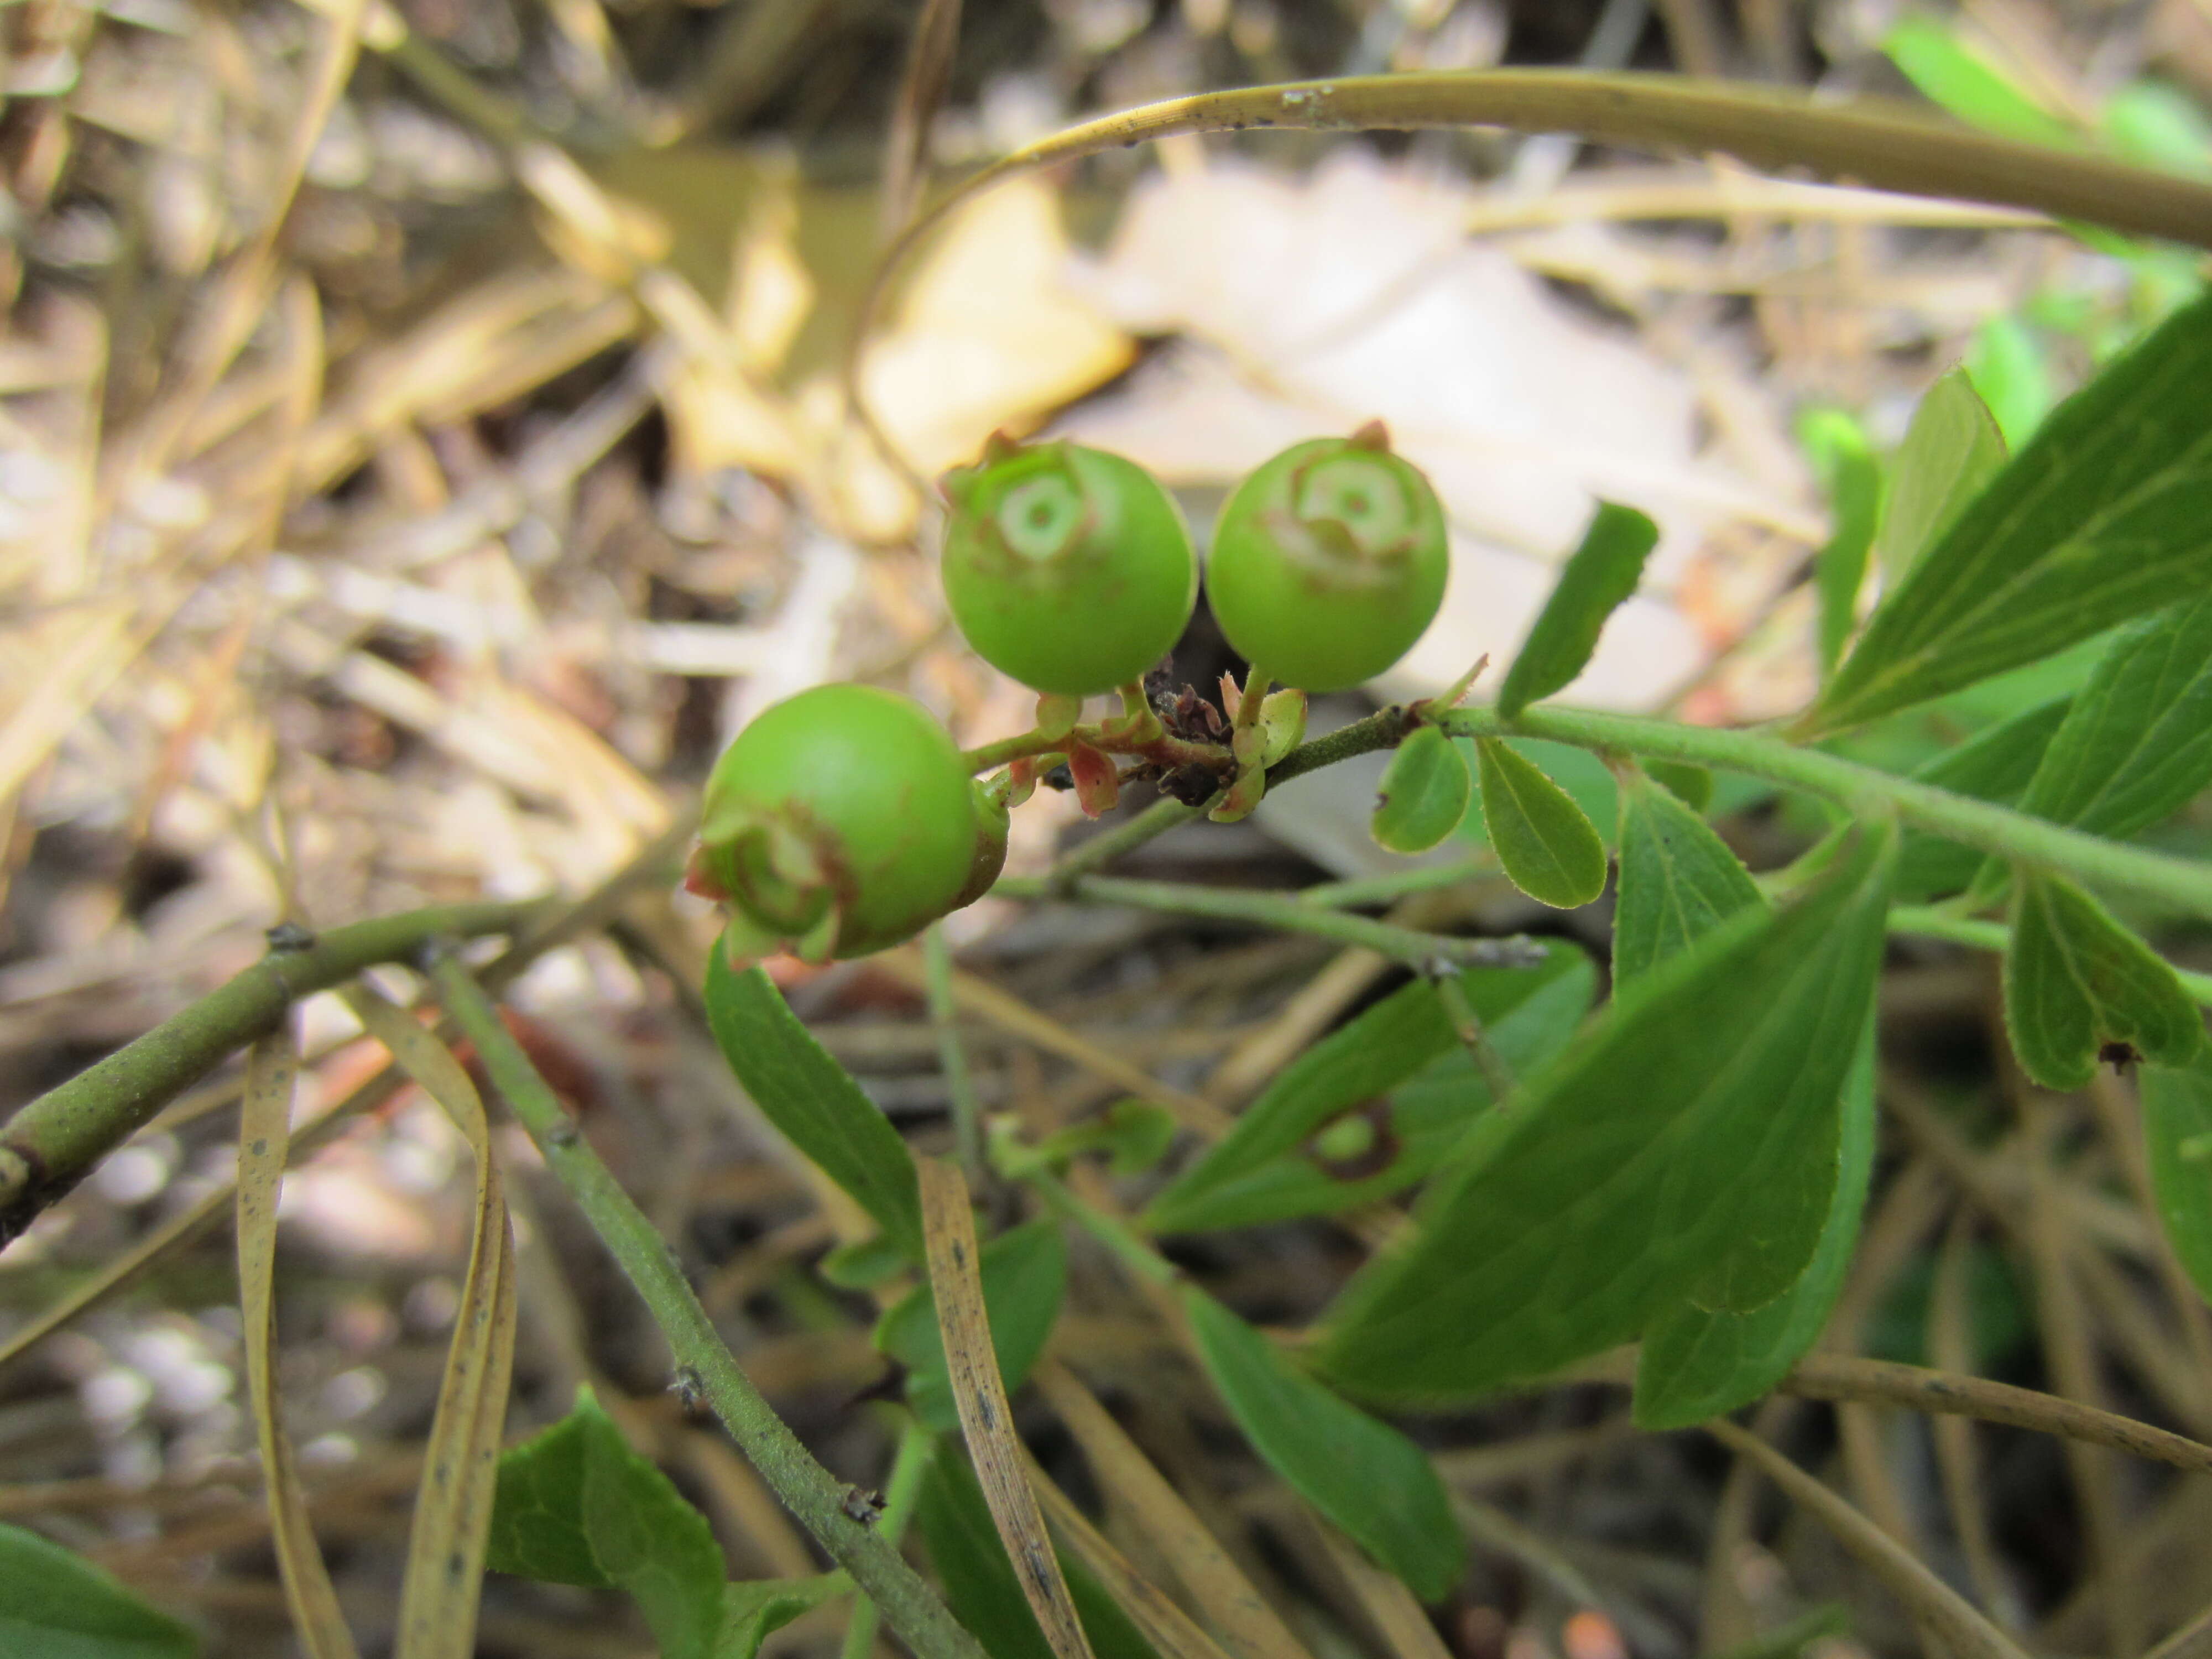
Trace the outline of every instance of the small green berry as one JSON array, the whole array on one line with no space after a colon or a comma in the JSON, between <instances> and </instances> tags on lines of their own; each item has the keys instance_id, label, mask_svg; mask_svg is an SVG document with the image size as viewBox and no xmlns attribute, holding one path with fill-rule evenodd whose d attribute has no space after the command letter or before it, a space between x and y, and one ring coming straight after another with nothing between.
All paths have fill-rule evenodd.
<instances>
[{"instance_id":1,"label":"small green berry","mask_svg":"<svg viewBox=\"0 0 2212 1659\"><path fill-rule=\"evenodd\" d=\"M1039 691L1079 697L1099 694L1139 679L1175 646L1194 611L1200 578L1188 534L1172 497L1142 468L1119 456L1062 441L1025 447L995 439L980 465L948 473L942 486L950 507L942 572L948 603L959 631L979 655L1016 680Z\"/></svg>"},{"instance_id":2,"label":"small green berry","mask_svg":"<svg viewBox=\"0 0 2212 1659\"><path fill-rule=\"evenodd\" d=\"M1313 692L1339 690L1366 681L1397 663L1426 629L1440 605L1449 560L1443 511L1425 475L1388 447L1387 435L1377 422L1347 439L1316 440L1294 446L1251 473L1224 504L1205 578L1212 612L1234 649L1285 684Z\"/></svg>"},{"instance_id":3,"label":"small green berry","mask_svg":"<svg viewBox=\"0 0 2212 1659\"><path fill-rule=\"evenodd\" d=\"M963 908L987 894L1002 872L1007 854L1010 833L1010 806L1007 790L988 785L979 780L971 786L976 820L976 834L967 880L951 908Z\"/></svg>"},{"instance_id":4,"label":"small green berry","mask_svg":"<svg viewBox=\"0 0 2212 1659\"><path fill-rule=\"evenodd\" d=\"M816 959L864 955L902 941L954 907L977 860L979 825L971 783L951 737L927 711L903 696L854 684L817 687L768 708L749 723L717 762L707 787L692 885L726 899L732 908L732 937L750 953L781 945Z\"/></svg>"}]
</instances>

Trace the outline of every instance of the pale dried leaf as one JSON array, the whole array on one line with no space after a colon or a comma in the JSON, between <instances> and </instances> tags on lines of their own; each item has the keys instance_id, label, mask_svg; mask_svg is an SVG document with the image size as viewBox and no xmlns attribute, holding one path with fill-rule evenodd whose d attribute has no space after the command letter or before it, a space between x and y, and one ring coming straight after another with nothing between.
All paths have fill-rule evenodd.
<instances>
[{"instance_id":1,"label":"pale dried leaf","mask_svg":"<svg viewBox=\"0 0 2212 1659\"><path fill-rule=\"evenodd\" d=\"M1231 1558L1161 1474L1077 1378L1056 1362L1047 1361L1034 1374L1037 1384L1085 1455L1101 1486L1122 1503L1170 1563L1185 1589L1236 1659L1309 1659L1304 1649Z\"/></svg>"},{"instance_id":2,"label":"pale dried leaf","mask_svg":"<svg viewBox=\"0 0 2212 1659\"><path fill-rule=\"evenodd\" d=\"M407 1013L367 988L355 988L345 998L365 1027L420 1086L441 1104L469 1140L477 1166L475 1217L470 1261L426 1451L425 1474L410 1529L408 1561L401 1590L395 1651L398 1659L467 1659L471 1655L517 1328L515 1265L512 1227L483 1109L475 1086L452 1052Z\"/></svg>"},{"instance_id":3,"label":"pale dried leaf","mask_svg":"<svg viewBox=\"0 0 2212 1659\"><path fill-rule=\"evenodd\" d=\"M963 1434L988 1508L1025 1596L1048 1641L1060 1659L1094 1659L1089 1642L1074 1607L1024 1468L1024 1449L1013 1425L990 1331L978 1266L979 1249L966 1182L957 1164L941 1158L917 1159L927 1264L950 1381Z\"/></svg>"},{"instance_id":4,"label":"pale dried leaf","mask_svg":"<svg viewBox=\"0 0 2212 1659\"><path fill-rule=\"evenodd\" d=\"M274 1548L295 1633L309 1659L353 1659L358 1651L343 1621L322 1554L316 1541L273 1373L276 1348L274 1287L278 1196L290 1146L290 1120L299 1059L295 1030L289 1019L276 1031L249 1048L240 1120L236 1206L237 1249L246 1371L262 1463Z\"/></svg>"}]
</instances>

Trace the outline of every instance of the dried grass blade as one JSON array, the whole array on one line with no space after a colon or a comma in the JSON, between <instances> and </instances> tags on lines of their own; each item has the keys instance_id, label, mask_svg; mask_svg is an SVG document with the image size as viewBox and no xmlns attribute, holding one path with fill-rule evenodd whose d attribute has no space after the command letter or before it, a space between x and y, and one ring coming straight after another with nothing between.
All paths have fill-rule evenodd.
<instances>
[{"instance_id":1,"label":"dried grass blade","mask_svg":"<svg viewBox=\"0 0 2212 1659\"><path fill-rule=\"evenodd\" d=\"M1139 1525L1156 1541L1202 1613L1208 1619L1235 1659L1308 1659L1305 1650L1184 1500L1084 1385L1059 1362L1048 1360L1036 1367L1032 1377L1083 1450L1100 1485L1124 1503Z\"/></svg>"},{"instance_id":2,"label":"dried grass blade","mask_svg":"<svg viewBox=\"0 0 2212 1659\"><path fill-rule=\"evenodd\" d=\"M951 981L957 1006L1142 1098L1165 1107L1186 1127L1210 1142L1225 1134L1234 1120L1212 1102L1158 1081L1143 1070L977 976L956 970ZM908 946L885 952L872 960L913 991L927 994L928 973L917 949Z\"/></svg>"},{"instance_id":3,"label":"dried grass blade","mask_svg":"<svg viewBox=\"0 0 2212 1659\"><path fill-rule=\"evenodd\" d=\"M475 1221L470 1261L426 1451L425 1474L410 1533L395 1650L399 1659L467 1659L471 1655L517 1327L514 1246L501 1176L478 1092L451 1051L408 1014L366 988L356 988L345 999L368 1030L419 1085L439 1102L468 1139L477 1164Z\"/></svg>"},{"instance_id":4,"label":"dried grass blade","mask_svg":"<svg viewBox=\"0 0 2212 1659\"><path fill-rule=\"evenodd\" d=\"M1933 1634L1956 1659L2027 1659L2022 1650L1928 1568L1835 1492L1755 1435L1723 1418L1705 1424L1705 1431L1757 1466L1794 1503L1808 1512L1899 1599L1919 1626Z\"/></svg>"},{"instance_id":5,"label":"dried grass blade","mask_svg":"<svg viewBox=\"0 0 2212 1659\"><path fill-rule=\"evenodd\" d=\"M1802 1361L1778 1387L1784 1392L1804 1399L1891 1404L1929 1413L1957 1414L2109 1447L2194 1473L2212 1473L2212 1446L2127 1417L2016 1386L1899 1364L1843 1356L1814 1354Z\"/></svg>"},{"instance_id":6,"label":"dried grass blade","mask_svg":"<svg viewBox=\"0 0 2212 1659\"><path fill-rule=\"evenodd\" d=\"M897 230L911 215L919 198L927 166L931 125L946 94L957 45L962 9L960 0L924 0L903 70L888 136L880 222L886 235Z\"/></svg>"},{"instance_id":7,"label":"dried grass blade","mask_svg":"<svg viewBox=\"0 0 2212 1659\"><path fill-rule=\"evenodd\" d=\"M262 1462L274 1547L287 1602L302 1649L310 1659L355 1659L358 1650L344 1622L309 1519L307 1498L285 1427L274 1376L274 1275L278 1194L290 1148L289 1122L299 1063L296 1031L290 1020L249 1048L240 1117L236 1200L237 1249L246 1376Z\"/></svg>"},{"instance_id":8,"label":"dried grass blade","mask_svg":"<svg viewBox=\"0 0 2212 1659\"><path fill-rule=\"evenodd\" d=\"M256 235L224 270L184 346L174 381L125 444L121 455L126 468L155 474L166 469L179 437L240 352L268 308L277 241L312 155L351 75L359 46L363 0L327 0L306 8L320 15L325 26L305 80L304 96L274 173L275 185ZM109 490L118 492L125 475L120 468L106 481Z\"/></svg>"},{"instance_id":9,"label":"dried grass blade","mask_svg":"<svg viewBox=\"0 0 2212 1659\"><path fill-rule=\"evenodd\" d=\"M104 1262L97 1273L37 1315L0 1345L0 1370L50 1334L131 1280L139 1273L210 1225L234 1206L235 1182L228 1182L216 1187L123 1253ZM323 1113L293 1139L292 1151L302 1153L327 1137L340 1123L356 1113L380 1104L402 1081L396 1069L387 1068Z\"/></svg>"},{"instance_id":10,"label":"dried grass blade","mask_svg":"<svg viewBox=\"0 0 2212 1659\"><path fill-rule=\"evenodd\" d=\"M1164 1659L1228 1659L1223 1650L1174 1601L1139 1572L1096 1528L1051 1479L1031 1461L1027 1463L1031 1486L1050 1514L1052 1523L1073 1553L1100 1582Z\"/></svg>"},{"instance_id":11,"label":"dried grass blade","mask_svg":"<svg viewBox=\"0 0 2212 1659\"><path fill-rule=\"evenodd\" d=\"M1667 75L1517 69L1474 72L1401 73L1246 88L1163 100L1073 125L979 168L906 227L880 259L852 337L844 376L849 404L896 457L871 418L858 382L863 350L897 269L954 208L994 185L1036 169L1176 134L1266 127L1335 131L1492 125L1525 132L1573 132L1595 141L1641 149L1727 155L1760 168L1796 168L1884 189L2027 209L2197 246L2212 246L2212 187L2084 153L1986 136L1895 100L1862 99L1835 105L1791 90Z\"/></svg>"},{"instance_id":12,"label":"dried grass blade","mask_svg":"<svg viewBox=\"0 0 2212 1659\"><path fill-rule=\"evenodd\" d=\"M1334 1526L1315 1516L1312 1522L1333 1563L1396 1659L1453 1659L1424 1609L1401 1580L1374 1565L1362 1551Z\"/></svg>"},{"instance_id":13,"label":"dried grass blade","mask_svg":"<svg viewBox=\"0 0 2212 1659\"><path fill-rule=\"evenodd\" d=\"M1995 1611L2006 1607L2008 1593L1986 1504L1972 1419L1959 1414L1936 1413L1930 1423L1940 1480L1955 1538L1966 1559L1970 1580L1982 1605ZM1940 1368L1959 1374L1971 1374L1974 1363L1970 1296L1971 1248L1974 1237L1971 1218L1964 1212L1954 1217L1938 1254L1927 1322L1929 1353Z\"/></svg>"},{"instance_id":14,"label":"dried grass blade","mask_svg":"<svg viewBox=\"0 0 2212 1659\"><path fill-rule=\"evenodd\" d=\"M941 1158L917 1159L929 1279L933 1291L951 1389L964 1435L990 1512L1041 1628L1059 1659L1094 1659L1024 1471L1024 1449L1016 1436L990 1334L977 1264L979 1251L965 1178L957 1165Z\"/></svg>"}]
</instances>

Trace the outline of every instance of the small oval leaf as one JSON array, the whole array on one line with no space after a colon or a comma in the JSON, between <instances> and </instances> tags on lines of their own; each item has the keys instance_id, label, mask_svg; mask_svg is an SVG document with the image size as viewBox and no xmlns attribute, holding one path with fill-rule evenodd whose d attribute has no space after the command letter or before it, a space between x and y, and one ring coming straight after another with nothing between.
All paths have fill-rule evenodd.
<instances>
[{"instance_id":1,"label":"small oval leaf","mask_svg":"<svg viewBox=\"0 0 2212 1659\"><path fill-rule=\"evenodd\" d=\"M1444 1489L1427 1456L1401 1432L1350 1404L1289 1362L1261 1333L1193 1286L1181 1297L1203 1365L1248 1440L1274 1472L1426 1602L1448 1595L1466 1569L1467 1547Z\"/></svg>"},{"instance_id":2,"label":"small oval leaf","mask_svg":"<svg viewBox=\"0 0 2212 1659\"><path fill-rule=\"evenodd\" d=\"M1656 525L1641 511L1601 501L1576 552L1567 561L1553 591L1510 668L1497 700L1500 714L1510 719L1528 705L1567 687L1587 666L1607 619L1636 591L1645 561L1659 538Z\"/></svg>"},{"instance_id":3,"label":"small oval leaf","mask_svg":"<svg viewBox=\"0 0 2212 1659\"><path fill-rule=\"evenodd\" d=\"M1452 836L1464 817L1472 797L1473 783L1465 761L1449 737L1435 726L1419 727L1398 746L1383 776L1371 821L1372 838L1387 850L1408 854L1427 851Z\"/></svg>"},{"instance_id":4,"label":"small oval leaf","mask_svg":"<svg viewBox=\"0 0 2212 1659\"><path fill-rule=\"evenodd\" d=\"M1571 909L1595 901L1602 892L1607 871L1604 841L1583 809L1540 769L1499 738L1481 738L1477 743L1483 813L1488 837L1507 877L1528 896L1555 908Z\"/></svg>"},{"instance_id":5,"label":"small oval leaf","mask_svg":"<svg viewBox=\"0 0 2212 1659\"><path fill-rule=\"evenodd\" d=\"M2008 1033L2023 1071L2044 1087L2068 1091L2087 1085L2103 1055L2122 1060L2137 1056L2166 1066L2188 1066L2203 1048L2203 1016L2169 966L2084 890L2063 878L2022 867L2015 871L2010 938L2003 963L2004 1005Z\"/></svg>"}]
</instances>

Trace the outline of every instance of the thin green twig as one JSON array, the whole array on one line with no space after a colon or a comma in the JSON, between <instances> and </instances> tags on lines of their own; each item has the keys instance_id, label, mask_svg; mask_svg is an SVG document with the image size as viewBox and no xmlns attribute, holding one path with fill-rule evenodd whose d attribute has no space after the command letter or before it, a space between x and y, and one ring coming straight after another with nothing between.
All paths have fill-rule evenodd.
<instances>
[{"instance_id":1,"label":"thin green twig","mask_svg":"<svg viewBox=\"0 0 2212 1659\"><path fill-rule=\"evenodd\" d=\"M1448 972L1434 975L1433 981L1439 1000L1458 1038L1481 1073L1493 1103L1503 1103L1514 1091L1515 1079L1511 1070L1492 1042L1456 975Z\"/></svg>"},{"instance_id":2,"label":"thin green twig","mask_svg":"<svg viewBox=\"0 0 2212 1659\"><path fill-rule=\"evenodd\" d=\"M1887 928L1893 933L1941 939L2002 955L2009 948L2010 931L2003 923L1960 916L1933 906L1894 906L1887 915ZM2173 970L2186 992L2200 1004L2212 1008L2212 975L2177 968Z\"/></svg>"},{"instance_id":3,"label":"thin green twig","mask_svg":"<svg viewBox=\"0 0 2212 1659\"><path fill-rule=\"evenodd\" d=\"M908 1415L902 1427L892 1467L884 1489L884 1506L875 1522L876 1533L894 1547L900 1543L919 1500L921 1480L935 1451L935 1437L920 1420ZM841 1652L842 1659L869 1659L881 1618L873 1600L864 1595L856 1595L848 1621Z\"/></svg>"},{"instance_id":4,"label":"thin green twig","mask_svg":"<svg viewBox=\"0 0 2212 1659\"><path fill-rule=\"evenodd\" d=\"M1319 884L1298 890L1295 896L1302 905L1337 908L1352 908L1385 904L1413 895L1498 877L1501 870L1494 854L1486 850L1446 863L1413 866L1377 875Z\"/></svg>"},{"instance_id":5,"label":"thin green twig","mask_svg":"<svg viewBox=\"0 0 2212 1659\"><path fill-rule=\"evenodd\" d=\"M1054 890L1061 890L1079 878L1099 869L1170 830L1203 817L1205 805L1188 806L1170 798L1163 798L1134 817L1080 843L1042 880ZM993 891L1006 888L1004 880Z\"/></svg>"},{"instance_id":6,"label":"thin green twig","mask_svg":"<svg viewBox=\"0 0 2212 1659\"><path fill-rule=\"evenodd\" d=\"M843 380L848 402L895 463L912 470L875 420L860 386L860 362L898 270L956 209L985 190L1029 172L1172 135L1272 127L1336 131L1494 125L1526 132L1571 132L1601 142L1659 152L1723 153L1762 168L1796 168L1879 188L2020 207L2142 234L2212 247L2212 191L2200 182L2088 154L1982 134L1913 106L1873 98L1839 101L1789 89L1661 74L1523 70L1401 73L1237 88L1164 100L1082 123L1018 149L969 175L907 226L880 258L848 343Z\"/></svg>"},{"instance_id":7,"label":"thin green twig","mask_svg":"<svg viewBox=\"0 0 2212 1659\"><path fill-rule=\"evenodd\" d=\"M1437 723L1454 734L1480 737L1521 735L1654 758L1683 761L1742 773L1812 792L1854 811L1886 804L1908 822L1966 846L2009 860L2067 872L2085 882L2160 900L2197 916L2212 919L2212 864L2187 860L2076 831L2006 807L1954 793L1757 732L1686 725L1661 720L1544 707L1529 709L1509 722L1490 709L1461 709L1444 715Z\"/></svg>"},{"instance_id":8,"label":"thin green twig","mask_svg":"<svg viewBox=\"0 0 2212 1659\"><path fill-rule=\"evenodd\" d=\"M1302 901L1297 893L1220 889L1196 884L1080 875L1065 883L1055 876L1036 878L1004 878L993 890L1004 896L1029 899L1062 897L1240 922L1322 938L1343 945L1361 946L1419 967L1441 959L1462 965L1531 967L1547 959L1542 945L1523 939L1475 939L1422 932Z\"/></svg>"},{"instance_id":9,"label":"thin green twig","mask_svg":"<svg viewBox=\"0 0 2212 1659\"><path fill-rule=\"evenodd\" d=\"M777 1495L853 1579L920 1659L988 1659L983 1649L873 1527L847 1512L844 1489L802 1443L747 1377L722 1340L662 1236L612 1176L509 1032L496 1009L455 953L441 953L429 971L441 1002L475 1047L495 1089L531 1135L548 1164L652 1312L683 1375L696 1379L701 1393Z\"/></svg>"},{"instance_id":10,"label":"thin green twig","mask_svg":"<svg viewBox=\"0 0 2212 1659\"><path fill-rule=\"evenodd\" d=\"M293 1001L351 979L369 966L410 958L433 938L517 932L548 903L543 899L520 902L483 902L435 907L370 920L314 935L272 929L269 951L258 961L145 1034L20 1109L0 1133L0 1245L13 1238L37 1212L64 1193L112 1147L237 1049L274 1030Z\"/></svg>"}]
</instances>

